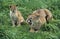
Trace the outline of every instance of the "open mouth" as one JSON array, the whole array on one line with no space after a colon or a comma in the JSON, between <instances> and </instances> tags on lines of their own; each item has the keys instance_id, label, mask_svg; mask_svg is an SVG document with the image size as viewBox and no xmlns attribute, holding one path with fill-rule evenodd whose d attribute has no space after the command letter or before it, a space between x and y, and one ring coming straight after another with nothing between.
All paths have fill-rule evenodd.
<instances>
[{"instance_id":1,"label":"open mouth","mask_svg":"<svg viewBox=\"0 0 60 39\"><path fill-rule=\"evenodd\" d=\"M27 21L29 25L32 25L32 21L30 20Z\"/></svg>"}]
</instances>

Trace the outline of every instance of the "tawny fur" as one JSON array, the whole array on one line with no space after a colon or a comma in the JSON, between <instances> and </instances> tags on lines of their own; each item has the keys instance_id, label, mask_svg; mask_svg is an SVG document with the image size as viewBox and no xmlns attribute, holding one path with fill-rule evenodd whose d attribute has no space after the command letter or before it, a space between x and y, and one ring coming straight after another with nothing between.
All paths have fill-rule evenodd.
<instances>
[{"instance_id":1,"label":"tawny fur","mask_svg":"<svg viewBox=\"0 0 60 39\"><path fill-rule=\"evenodd\" d=\"M18 10L17 9L16 5L11 5L10 8L10 17L12 21L13 26L17 26L16 25L20 26L23 21L24 23L24 19L20 11Z\"/></svg>"},{"instance_id":2,"label":"tawny fur","mask_svg":"<svg viewBox=\"0 0 60 39\"><path fill-rule=\"evenodd\" d=\"M39 9L39 10L35 10L35 11L33 11L33 13L31 15L28 16L27 20L26 20L29 25L30 21L29 20L31 20L31 24L30 24L31 27L30 28L31 28L30 30L30 32L34 32L32 31L32 28L34 29L35 28L39 29L42 25L44 25L46 22L49 22L49 20L51 20L52 19L52 13L48 9ZM36 21L38 21L37 23ZM35 23L36 23L36 24ZM38 24L39 23L39 24ZM34 25L35 24L35 25Z\"/></svg>"}]
</instances>

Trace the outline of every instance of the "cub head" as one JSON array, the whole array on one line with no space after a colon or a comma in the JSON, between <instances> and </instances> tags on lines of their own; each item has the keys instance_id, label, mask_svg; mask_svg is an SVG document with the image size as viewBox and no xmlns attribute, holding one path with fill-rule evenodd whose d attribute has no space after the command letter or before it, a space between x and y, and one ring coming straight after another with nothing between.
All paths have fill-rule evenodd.
<instances>
[{"instance_id":1,"label":"cub head","mask_svg":"<svg viewBox=\"0 0 60 39\"><path fill-rule=\"evenodd\" d=\"M18 5L11 5L9 6L11 11L13 12L18 8L16 6Z\"/></svg>"}]
</instances>

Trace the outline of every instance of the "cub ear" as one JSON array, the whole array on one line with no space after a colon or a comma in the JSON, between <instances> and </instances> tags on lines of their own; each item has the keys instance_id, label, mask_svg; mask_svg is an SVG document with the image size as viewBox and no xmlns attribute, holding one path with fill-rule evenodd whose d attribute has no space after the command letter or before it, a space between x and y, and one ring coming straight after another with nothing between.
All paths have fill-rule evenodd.
<instances>
[{"instance_id":1,"label":"cub ear","mask_svg":"<svg viewBox=\"0 0 60 39\"><path fill-rule=\"evenodd\" d=\"M17 4L16 6L18 6Z\"/></svg>"},{"instance_id":2,"label":"cub ear","mask_svg":"<svg viewBox=\"0 0 60 39\"><path fill-rule=\"evenodd\" d=\"M11 8L11 5L8 7Z\"/></svg>"}]
</instances>

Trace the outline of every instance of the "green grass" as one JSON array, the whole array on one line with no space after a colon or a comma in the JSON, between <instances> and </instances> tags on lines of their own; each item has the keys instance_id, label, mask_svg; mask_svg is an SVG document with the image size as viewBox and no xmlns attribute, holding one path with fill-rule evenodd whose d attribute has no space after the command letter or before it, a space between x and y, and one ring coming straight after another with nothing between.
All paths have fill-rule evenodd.
<instances>
[{"instance_id":1,"label":"green grass","mask_svg":"<svg viewBox=\"0 0 60 39\"><path fill-rule=\"evenodd\" d=\"M60 39L60 0L0 0L0 39ZM28 15L30 14L35 10L43 8L47 8L52 12L54 20L50 22L50 23L45 25L44 27L43 25L38 33L34 32L34 33L29 32L29 25L25 23L24 24L24 25L19 26L21 27L12 27L11 21L9 15L9 6L12 4L15 4L19 6L17 6L19 11L21 11L24 18L26 20Z\"/></svg>"}]
</instances>

